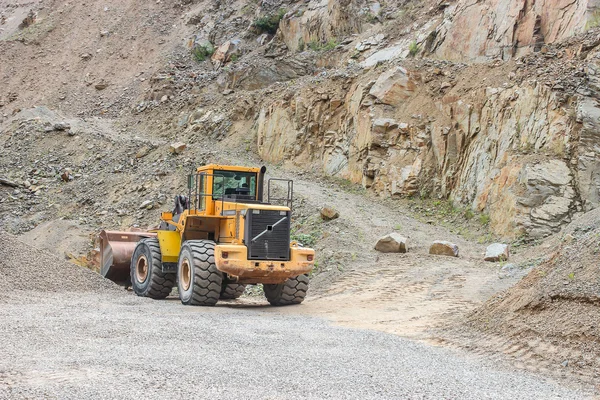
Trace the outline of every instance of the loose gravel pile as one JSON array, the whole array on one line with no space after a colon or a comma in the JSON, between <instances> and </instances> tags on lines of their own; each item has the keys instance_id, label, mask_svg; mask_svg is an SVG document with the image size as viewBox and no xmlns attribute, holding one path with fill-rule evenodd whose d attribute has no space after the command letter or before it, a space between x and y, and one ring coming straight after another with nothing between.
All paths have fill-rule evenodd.
<instances>
[{"instance_id":1,"label":"loose gravel pile","mask_svg":"<svg viewBox=\"0 0 600 400\"><path fill-rule=\"evenodd\" d=\"M118 286L94 272L85 268L64 261L49 252L38 249L17 239L16 237L0 231L0 293L5 293L16 290L22 290L42 292L89 292L100 293L119 290Z\"/></svg>"},{"instance_id":2,"label":"loose gravel pile","mask_svg":"<svg viewBox=\"0 0 600 400\"><path fill-rule=\"evenodd\" d=\"M131 296L111 296L85 293L77 295L47 293L43 295L30 293L26 304L20 300L0 307L0 399L275 399L279 400L294 399L472 399L476 400L585 399L585 392L568 389L526 372L512 371L446 350L412 342L389 334L335 327L322 320L300 316L275 314L270 306L237 308L220 305L213 307L186 307L175 301L155 301Z\"/></svg>"},{"instance_id":3,"label":"loose gravel pile","mask_svg":"<svg viewBox=\"0 0 600 400\"><path fill-rule=\"evenodd\" d=\"M593 382L600 382L600 264L600 209L596 209L577 219L565 229L552 257L531 271L520 283L509 290L493 297L469 317L470 324L481 331L497 336L503 346L508 341L513 349L519 348L524 355L535 354L536 359L550 366L560 365ZM490 343L491 339L486 337L485 342Z\"/></svg>"}]
</instances>

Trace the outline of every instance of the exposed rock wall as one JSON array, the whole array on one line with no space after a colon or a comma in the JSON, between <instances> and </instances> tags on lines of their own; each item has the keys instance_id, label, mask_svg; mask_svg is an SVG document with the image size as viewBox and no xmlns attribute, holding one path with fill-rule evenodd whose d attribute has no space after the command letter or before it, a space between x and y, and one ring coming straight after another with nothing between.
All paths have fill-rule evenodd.
<instances>
[{"instance_id":1,"label":"exposed rock wall","mask_svg":"<svg viewBox=\"0 0 600 400\"><path fill-rule=\"evenodd\" d=\"M444 20L437 28L434 34L435 39L431 43L430 51L440 58L458 61L486 61L492 58L507 59L527 53L533 50L539 50L544 43L553 43L582 32L587 28L599 24L597 9L599 2L595 0L544 0L538 1L516 0L461 0L445 10Z\"/></svg>"},{"instance_id":2,"label":"exposed rock wall","mask_svg":"<svg viewBox=\"0 0 600 400\"><path fill-rule=\"evenodd\" d=\"M314 2L302 3L295 6L280 23L280 33L285 44L293 52L304 49L309 43L314 42L322 43L342 37L352 33L359 32L361 27L361 18L357 18L366 1L358 0L343 0L339 1L329 0L322 0Z\"/></svg>"},{"instance_id":3,"label":"exposed rock wall","mask_svg":"<svg viewBox=\"0 0 600 400\"><path fill-rule=\"evenodd\" d=\"M438 98L433 98L425 89L423 70L409 70L396 65L378 74L373 72L358 78L336 78L321 82L262 108L257 125L259 151L262 157L274 162L288 160L299 165L321 168L326 174L343 176L385 196L408 195L430 195L448 197L477 211L489 214L494 232L507 236L526 234L533 237L544 236L556 231L579 211L597 206L600 192L600 167L597 155L599 108L584 101L580 104L578 117L572 100L535 81L495 88L480 86L481 82L473 82L466 93L459 97L460 89L452 90Z\"/></svg>"}]
</instances>

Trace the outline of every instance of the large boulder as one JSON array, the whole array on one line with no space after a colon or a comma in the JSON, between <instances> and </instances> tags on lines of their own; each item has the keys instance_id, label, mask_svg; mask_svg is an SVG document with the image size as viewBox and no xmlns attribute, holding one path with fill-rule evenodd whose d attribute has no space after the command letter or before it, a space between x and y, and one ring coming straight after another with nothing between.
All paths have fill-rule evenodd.
<instances>
[{"instance_id":1,"label":"large boulder","mask_svg":"<svg viewBox=\"0 0 600 400\"><path fill-rule=\"evenodd\" d=\"M377 242L375 246L375 250L386 253L406 253L407 251L406 238L397 233L394 232L380 238Z\"/></svg>"},{"instance_id":2,"label":"large boulder","mask_svg":"<svg viewBox=\"0 0 600 400\"><path fill-rule=\"evenodd\" d=\"M322 219L327 221L330 220L336 219L339 217L339 213L337 210L330 206L325 205L321 208L320 213Z\"/></svg>"},{"instance_id":3,"label":"large boulder","mask_svg":"<svg viewBox=\"0 0 600 400\"><path fill-rule=\"evenodd\" d=\"M487 246L486 253L484 259L486 261L495 262L500 261L504 261L508 260L509 256L509 246L506 244L499 243L495 243Z\"/></svg>"},{"instance_id":4,"label":"large boulder","mask_svg":"<svg viewBox=\"0 0 600 400\"><path fill-rule=\"evenodd\" d=\"M419 78L417 73L409 72L401 66L390 69L380 75L368 93L377 99L382 103L396 106L401 104L414 94L417 87L417 82Z\"/></svg>"},{"instance_id":5,"label":"large boulder","mask_svg":"<svg viewBox=\"0 0 600 400\"><path fill-rule=\"evenodd\" d=\"M446 241L434 241L430 247L429 254L438 255L457 257L459 256L459 249L457 245L453 243Z\"/></svg>"}]
</instances>

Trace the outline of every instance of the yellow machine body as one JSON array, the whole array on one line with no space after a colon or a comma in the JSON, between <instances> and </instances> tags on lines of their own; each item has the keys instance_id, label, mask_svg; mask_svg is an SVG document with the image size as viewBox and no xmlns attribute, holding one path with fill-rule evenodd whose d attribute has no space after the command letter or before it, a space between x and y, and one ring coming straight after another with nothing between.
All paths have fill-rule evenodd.
<instances>
[{"instance_id":1,"label":"yellow machine body","mask_svg":"<svg viewBox=\"0 0 600 400\"><path fill-rule=\"evenodd\" d=\"M244 284L264 283L269 284L283 283L289 278L310 272L314 265L315 251L289 240L289 224L291 220L291 208L286 205L273 205L263 201L264 170L257 168L211 164L199 168L188 179L190 205L178 213L162 212L160 229L152 230L146 234L158 236L163 265L173 265L177 263L182 244L188 240L211 240L215 242L214 259L216 267L227 276L228 281ZM269 247L277 245L279 254L283 254L281 238L274 234L277 228L286 237L289 254L278 259L264 259L251 253L265 251L262 247L255 250L255 242L268 235L271 239L271 243L262 244L269 251ZM118 243L119 233L126 237L127 232L113 232L112 242L107 239L105 244L101 244L101 254L111 253L105 249L113 245L121 249L119 260L131 259L136 242ZM118 265L109 265L113 260L102 259L103 276L125 276L125 269L129 270L129 264L123 261ZM248 221L257 219L268 213L271 222L267 222L262 233L252 233L254 228L246 225ZM226 187L232 180L226 180L227 175L235 176L236 180L241 174L244 187ZM243 192L243 195L228 194L228 191ZM287 224L287 232L281 225Z\"/></svg>"}]
</instances>

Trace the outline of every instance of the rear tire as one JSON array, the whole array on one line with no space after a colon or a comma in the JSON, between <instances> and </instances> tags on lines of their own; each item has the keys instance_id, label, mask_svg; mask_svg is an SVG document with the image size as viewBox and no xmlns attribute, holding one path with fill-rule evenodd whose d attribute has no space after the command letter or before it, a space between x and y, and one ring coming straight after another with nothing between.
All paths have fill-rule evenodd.
<instances>
[{"instance_id":1,"label":"rear tire","mask_svg":"<svg viewBox=\"0 0 600 400\"><path fill-rule=\"evenodd\" d=\"M214 260L214 250L215 242L206 240L191 240L184 242L181 248L178 264L177 281L178 289L180 297L182 303L188 305L214 306L220 297L222 284L222 273L216 267Z\"/></svg>"},{"instance_id":2,"label":"rear tire","mask_svg":"<svg viewBox=\"0 0 600 400\"><path fill-rule=\"evenodd\" d=\"M175 283L175 273L164 273L162 270L161 253L158 239L154 238L147 238L139 241L135 249L130 266L130 276L132 288L137 295L143 297L149 297L155 299L164 299L169 295Z\"/></svg>"},{"instance_id":3,"label":"rear tire","mask_svg":"<svg viewBox=\"0 0 600 400\"><path fill-rule=\"evenodd\" d=\"M309 278L307 275L301 275L293 278L290 278L282 284L264 284L263 286L265 295L270 304L276 306L280 306L296 304L300 304L304 299L308 290Z\"/></svg>"},{"instance_id":4,"label":"rear tire","mask_svg":"<svg viewBox=\"0 0 600 400\"><path fill-rule=\"evenodd\" d=\"M236 299L240 297L245 291L246 285L240 284L232 283L230 284L223 284L220 295L220 299Z\"/></svg>"}]
</instances>

